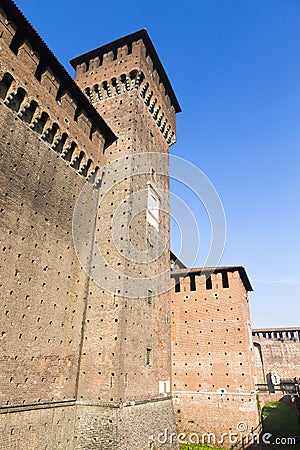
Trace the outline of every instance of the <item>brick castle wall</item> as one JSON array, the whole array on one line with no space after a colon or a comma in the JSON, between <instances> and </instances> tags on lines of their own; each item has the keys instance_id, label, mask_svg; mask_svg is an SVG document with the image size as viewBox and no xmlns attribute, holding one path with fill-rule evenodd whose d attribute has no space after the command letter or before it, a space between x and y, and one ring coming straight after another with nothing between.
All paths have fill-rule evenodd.
<instances>
[{"instance_id":1,"label":"brick castle wall","mask_svg":"<svg viewBox=\"0 0 300 450\"><path fill-rule=\"evenodd\" d=\"M0 418L1 434L6 449L13 448L133 448L138 437L140 448L148 448L149 435L160 431L161 425L175 431L175 423L169 389L160 390L161 382L170 385L170 293L159 294L159 286L152 286L154 296L148 302L147 293L139 299L126 297L126 277L139 273L138 285L142 286L144 278L169 267L169 235L168 202L160 216L160 228L166 237L164 250L156 262L133 264L121 254L132 244L144 251L147 244L145 211L136 217L129 201L123 218L117 223L121 233L133 221L133 231L119 252L114 248L110 225L111 218L122 201L126 204L128 195L148 186L148 181L167 193L169 189L168 165L162 175L149 173L133 178L136 165L130 158L128 173L101 203L94 227L95 239L82 244L81 255L91 270L95 261L96 238L100 242L110 265L118 270L122 277L114 292L108 292L88 277L76 255L72 235L72 221L75 204L80 193L84 208L80 221L84 231L89 228L90 212L95 206L92 200L100 196L99 184L112 180L103 172L106 162L138 152L156 152L157 158L150 159L150 166L157 167L160 153L168 154L169 145L176 139L170 125L160 119L160 126L154 121L139 90L128 90L116 98L106 100L102 113L118 135L118 139L17 9L10 1L3 1L0 24L1 28L0 104L2 172L1 189L3 276L1 376L1 395ZM174 131L175 111L170 101L157 94L161 102L169 107L168 117ZM146 50L141 40L135 47L141 52ZM147 360L147 349L152 351L151 360ZM107 58L107 72L113 70ZM132 67L141 64L140 60L131 63Z\"/></svg>"},{"instance_id":2,"label":"brick castle wall","mask_svg":"<svg viewBox=\"0 0 300 450\"><path fill-rule=\"evenodd\" d=\"M172 273L172 279L180 280L180 288L162 292L158 275L164 271L169 280L169 169L167 159L170 147L176 140L176 114L180 109L166 75L146 32L138 32L74 59L72 63L76 71L75 84L19 11L9 0L2 0L0 13L0 97L1 201L2 303L0 372L1 376L0 413L1 446L6 449L71 449L96 448L115 449L147 448L153 443L158 449L157 435L163 432L176 433L170 389L173 389L178 431L219 434L229 430L236 431L237 423L244 422L250 430L258 424L254 378L263 383L267 375L276 370L282 378L299 377L299 330L254 330L254 347L252 343L247 293L250 288L243 268L221 268L207 281L194 270L185 279L181 262ZM149 189L162 194L158 228L166 238L157 257L151 241L152 227L146 213ZM98 245L118 277L108 290L87 275L82 264L97 276L96 252ZM80 251L85 263L77 258L73 243L72 219L79 194L82 203L81 230L91 230L92 239L82 243ZM135 261L133 249L152 255L153 261ZM102 198L99 186L109 185L108 194ZM161 447L176 449L176 442ZM95 216L94 226L90 226L90 218ZM116 173L116 181L110 171L112 167ZM145 206L136 213L139 203ZM132 296L132 288L140 294ZM95 200L101 203L97 210Z\"/></svg>"},{"instance_id":3,"label":"brick castle wall","mask_svg":"<svg viewBox=\"0 0 300 450\"><path fill-rule=\"evenodd\" d=\"M254 365L247 290L241 278L240 269L223 268L206 280L206 273L199 274L194 271L184 279L184 270L175 270L172 274L173 279L181 282L173 286L172 295L172 366L174 405L178 429L184 432L197 432L200 436L204 433L212 433L219 437L230 430L236 433L238 423L244 422L249 430L258 425L258 418L254 380Z\"/></svg>"},{"instance_id":4,"label":"brick castle wall","mask_svg":"<svg viewBox=\"0 0 300 450\"><path fill-rule=\"evenodd\" d=\"M252 329L255 357L255 367L257 382L259 384L266 384L270 379L272 372L276 372L282 381L292 381L295 377L300 378L300 347L299 328L276 328L272 329Z\"/></svg>"}]
</instances>

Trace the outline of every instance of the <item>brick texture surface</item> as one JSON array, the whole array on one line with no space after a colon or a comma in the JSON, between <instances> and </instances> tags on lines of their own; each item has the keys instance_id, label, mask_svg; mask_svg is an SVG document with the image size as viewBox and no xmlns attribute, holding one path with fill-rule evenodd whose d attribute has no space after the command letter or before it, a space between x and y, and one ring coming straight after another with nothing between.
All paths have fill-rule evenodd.
<instances>
[{"instance_id":1,"label":"brick texture surface","mask_svg":"<svg viewBox=\"0 0 300 450\"><path fill-rule=\"evenodd\" d=\"M178 429L185 432L212 433L218 436L231 430L236 431L238 422L244 422L250 430L258 424L258 417L255 393L253 347L252 342L247 292L242 282L238 271L228 271L228 287L223 287L222 274L218 273L211 276L211 287L207 289L204 275L195 276L195 286L191 285L190 276L180 279L180 292L175 292L175 285L172 293L172 378L175 410Z\"/></svg>"},{"instance_id":2,"label":"brick texture surface","mask_svg":"<svg viewBox=\"0 0 300 450\"><path fill-rule=\"evenodd\" d=\"M296 376L299 380L300 376L300 332L299 328L293 329L265 329L253 330L253 337L255 357L255 369L257 381L258 384L267 384L273 372L277 373L281 381L287 381L292 382Z\"/></svg>"},{"instance_id":3,"label":"brick texture surface","mask_svg":"<svg viewBox=\"0 0 300 450\"><path fill-rule=\"evenodd\" d=\"M159 286L152 285L154 297L148 302L147 293L139 299L127 296L126 277L135 276L137 285L143 286L144 278L169 270L169 203L165 202L165 210L160 213L159 226L166 239L161 255L147 265L122 256L133 246L141 251L149 251L147 205L135 216L133 202L128 196L148 188L148 182L167 193L169 189L168 163L164 168L163 175L154 176L152 171L135 176L140 164L131 157L140 152L150 155L149 168L156 168L160 154L168 155L169 147L175 140L175 111L142 41L133 42L126 58L124 45L117 61L105 54L98 82L116 73L116 67L128 74L131 83L119 72L123 90L110 96L106 87L106 96L93 108L84 94L70 78L10 1L2 3L5 11L0 11L1 45L0 80L1 218L1 278L2 298L1 307L0 404L1 448L10 449L111 449L148 448L149 435L160 432L162 426L175 432L175 422L169 389L160 390L161 382L170 385L171 368L170 351L170 292L159 294ZM87 275L82 266L93 269L97 241L106 256L107 264L123 276L122 281L107 291ZM93 200L101 197L100 185L112 180L105 168L106 164L119 158L128 159L128 174L108 192L96 211ZM90 228L91 213L96 212L89 241L80 243L81 258L79 262L73 245L72 226L73 213L80 193L83 206L80 220L83 231ZM117 250L110 225L121 203L125 205L124 214L117 222L118 240L123 241ZM150 87L160 111L153 111L144 95ZM87 96L85 84L92 81L90 70L84 76L84 82L77 71L76 80ZM20 39L19 27L28 33L26 40ZM143 71L142 84L137 86L137 74ZM166 448L179 448L175 443Z\"/></svg>"}]
</instances>

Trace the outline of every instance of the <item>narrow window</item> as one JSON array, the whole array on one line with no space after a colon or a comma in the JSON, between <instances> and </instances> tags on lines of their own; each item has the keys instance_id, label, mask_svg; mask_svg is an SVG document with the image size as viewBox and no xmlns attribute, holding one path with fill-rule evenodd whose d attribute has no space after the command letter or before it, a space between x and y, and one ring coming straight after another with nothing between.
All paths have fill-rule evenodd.
<instances>
[{"instance_id":1,"label":"narrow window","mask_svg":"<svg viewBox=\"0 0 300 450\"><path fill-rule=\"evenodd\" d=\"M149 289L148 290L147 297L147 301L148 305L152 305L153 301L153 291Z\"/></svg>"},{"instance_id":2,"label":"narrow window","mask_svg":"<svg viewBox=\"0 0 300 450\"><path fill-rule=\"evenodd\" d=\"M151 177L153 182L156 182L157 181L156 172L154 168L152 168L151 171ZM154 135L150 132L151 137L153 137L154 139Z\"/></svg>"},{"instance_id":3,"label":"narrow window","mask_svg":"<svg viewBox=\"0 0 300 450\"><path fill-rule=\"evenodd\" d=\"M147 348L146 351L146 364L147 366L151 366L152 364L152 348Z\"/></svg>"},{"instance_id":4,"label":"narrow window","mask_svg":"<svg viewBox=\"0 0 300 450\"><path fill-rule=\"evenodd\" d=\"M153 188L149 185L148 186L148 197L147 218L147 222L151 225L157 230L159 229L159 208L160 200L158 195Z\"/></svg>"},{"instance_id":5,"label":"narrow window","mask_svg":"<svg viewBox=\"0 0 300 450\"><path fill-rule=\"evenodd\" d=\"M115 384L114 379L114 373L112 373L110 379L110 388L113 388Z\"/></svg>"}]
</instances>

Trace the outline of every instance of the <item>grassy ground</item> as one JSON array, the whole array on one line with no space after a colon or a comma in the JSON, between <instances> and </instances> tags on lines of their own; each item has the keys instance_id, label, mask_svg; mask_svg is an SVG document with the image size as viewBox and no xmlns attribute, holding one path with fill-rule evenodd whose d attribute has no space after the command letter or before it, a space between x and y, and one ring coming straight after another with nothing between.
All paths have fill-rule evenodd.
<instances>
[{"instance_id":1,"label":"grassy ground","mask_svg":"<svg viewBox=\"0 0 300 450\"><path fill-rule=\"evenodd\" d=\"M284 402L273 402L267 404L263 409L263 429L265 433L269 433L276 437L285 437L300 436L300 426L298 418L295 409L291 406Z\"/></svg>"},{"instance_id":2,"label":"grassy ground","mask_svg":"<svg viewBox=\"0 0 300 450\"><path fill-rule=\"evenodd\" d=\"M300 426L298 417L295 409L290 405L284 402L270 402L263 409L262 417L263 421L263 433L269 433L273 436L269 439L272 443L277 438L285 438L300 436ZM263 446L263 450L281 450L291 448L295 449L300 449L300 445L291 445L286 444L282 445L267 445Z\"/></svg>"}]
</instances>

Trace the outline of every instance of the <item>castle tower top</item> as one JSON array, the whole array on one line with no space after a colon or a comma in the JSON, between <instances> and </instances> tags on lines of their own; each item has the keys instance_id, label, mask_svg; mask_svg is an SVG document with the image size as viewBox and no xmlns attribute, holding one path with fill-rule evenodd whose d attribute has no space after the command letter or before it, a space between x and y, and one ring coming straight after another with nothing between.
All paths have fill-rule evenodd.
<instances>
[{"instance_id":1,"label":"castle tower top","mask_svg":"<svg viewBox=\"0 0 300 450\"><path fill-rule=\"evenodd\" d=\"M153 78L157 78L159 84L163 84L165 91L165 95L169 97L171 105L172 105L176 113L181 112L181 109L173 89L166 73L146 29L142 29L131 34L123 37L90 51L75 58L70 61L71 64L76 71L76 78L87 71L92 70L110 61L118 60L119 62L127 56L132 54L135 58L139 54L147 58L149 57L152 63Z\"/></svg>"}]
</instances>

